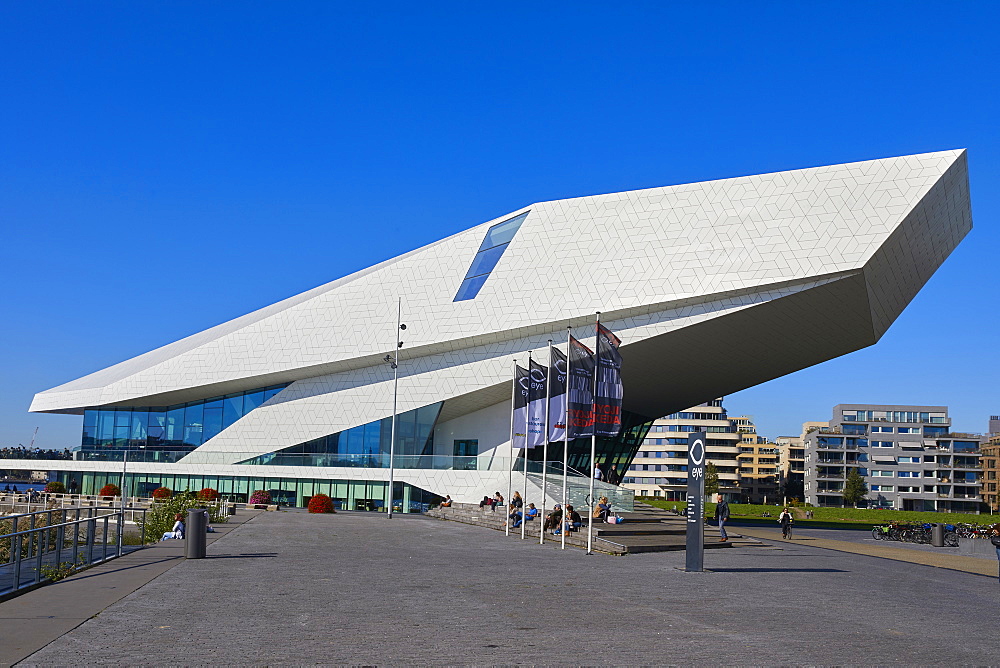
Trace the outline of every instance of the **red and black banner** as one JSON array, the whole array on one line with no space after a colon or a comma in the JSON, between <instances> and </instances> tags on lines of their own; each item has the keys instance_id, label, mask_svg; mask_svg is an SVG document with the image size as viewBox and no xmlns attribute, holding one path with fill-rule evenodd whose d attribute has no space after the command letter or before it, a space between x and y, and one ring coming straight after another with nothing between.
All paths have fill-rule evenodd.
<instances>
[{"instance_id":1,"label":"red and black banner","mask_svg":"<svg viewBox=\"0 0 1000 668\"><path fill-rule=\"evenodd\" d=\"M567 426L569 439L594 436L594 426L593 382L595 365L593 352L587 347L571 336L568 345L569 371L567 379L568 402L568 415Z\"/></svg>"},{"instance_id":2,"label":"red and black banner","mask_svg":"<svg viewBox=\"0 0 1000 668\"><path fill-rule=\"evenodd\" d=\"M621 369L622 359L619 351L620 339L603 325L597 324L597 374L594 400L595 408L595 426L597 436L617 437L621 429L621 421L623 388L621 378Z\"/></svg>"}]
</instances>

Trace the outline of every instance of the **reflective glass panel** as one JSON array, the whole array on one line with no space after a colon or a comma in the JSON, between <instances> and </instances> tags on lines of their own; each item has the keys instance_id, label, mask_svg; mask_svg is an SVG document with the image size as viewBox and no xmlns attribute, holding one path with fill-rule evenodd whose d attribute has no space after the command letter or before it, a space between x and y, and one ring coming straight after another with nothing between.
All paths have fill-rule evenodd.
<instances>
[{"instance_id":1,"label":"reflective glass panel","mask_svg":"<svg viewBox=\"0 0 1000 668\"><path fill-rule=\"evenodd\" d=\"M171 445L179 446L183 444L184 414L184 407L173 408L167 412L166 431L165 440Z\"/></svg>"},{"instance_id":2,"label":"reflective glass panel","mask_svg":"<svg viewBox=\"0 0 1000 668\"><path fill-rule=\"evenodd\" d=\"M144 445L147 437L148 421L149 412L144 409L137 409L132 412L132 421L130 437L134 445Z\"/></svg>"},{"instance_id":3,"label":"reflective glass panel","mask_svg":"<svg viewBox=\"0 0 1000 668\"><path fill-rule=\"evenodd\" d=\"M98 438L101 445L112 445L114 436L114 410L100 410L98 417Z\"/></svg>"},{"instance_id":4,"label":"reflective glass panel","mask_svg":"<svg viewBox=\"0 0 1000 668\"><path fill-rule=\"evenodd\" d=\"M243 413L244 415L248 413L252 410L260 406L264 401L264 391L253 392L245 394L244 399Z\"/></svg>"},{"instance_id":5,"label":"reflective glass panel","mask_svg":"<svg viewBox=\"0 0 1000 668\"><path fill-rule=\"evenodd\" d=\"M466 277L473 277L485 274L489 274L495 267L507 246L508 245L504 244L481 252L476 255L468 272Z\"/></svg>"},{"instance_id":6,"label":"reflective glass panel","mask_svg":"<svg viewBox=\"0 0 1000 668\"><path fill-rule=\"evenodd\" d=\"M209 409L206 405L203 417L203 435L202 433L203 442L207 441L217 435L222 431L223 423L223 411L220 400L218 407Z\"/></svg>"},{"instance_id":7,"label":"reflective glass panel","mask_svg":"<svg viewBox=\"0 0 1000 668\"><path fill-rule=\"evenodd\" d=\"M489 275L485 274L474 278L466 279L461 285L454 301L460 301L473 299L478 293Z\"/></svg>"},{"instance_id":8,"label":"reflective glass panel","mask_svg":"<svg viewBox=\"0 0 1000 668\"><path fill-rule=\"evenodd\" d=\"M228 427L234 423L243 416L243 394L233 396L231 395L226 397L223 403L223 424L224 428Z\"/></svg>"},{"instance_id":9,"label":"reflective glass panel","mask_svg":"<svg viewBox=\"0 0 1000 668\"><path fill-rule=\"evenodd\" d=\"M491 227L488 231L480 248L482 250L490 248L497 245L509 243L513 238L519 228L527 216L529 212L525 213Z\"/></svg>"}]
</instances>

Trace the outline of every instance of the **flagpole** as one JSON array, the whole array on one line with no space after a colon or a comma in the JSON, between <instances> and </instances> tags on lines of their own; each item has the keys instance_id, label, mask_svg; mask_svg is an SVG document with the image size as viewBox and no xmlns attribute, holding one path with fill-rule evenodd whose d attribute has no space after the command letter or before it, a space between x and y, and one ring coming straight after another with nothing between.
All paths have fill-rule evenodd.
<instances>
[{"instance_id":1,"label":"flagpole","mask_svg":"<svg viewBox=\"0 0 1000 668\"><path fill-rule=\"evenodd\" d=\"M590 457L590 464L592 468L590 472L590 481L589 506L587 510L589 517L588 525L587 554L592 554L593 532L593 506L595 490L595 479L594 474L597 470L596 457L596 433L597 429L596 410L597 379L600 371L600 353L599 338L600 312L596 312L595 341L595 363L593 380L592 405L592 410L594 422L592 433Z\"/></svg>"},{"instance_id":2,"label":"flagpole","mask_svg":"<svg viewBox=\"0 0 1000 668\"><path fill-rule=\"evenodd\" d=\"M395 348L393 354L394 358L392 363L393 375L393 412L390 434L388 488L388 496L387 519L392 519L393 513L394 461L397 419L398 381L398 371L400 343L401 319L401 297L398 298L397 321L394 337Z\"/></svg>"},{"instance_id":3,"label":"flagpole","mask_svg":"<svg viewBox=\"0 0 1000 668\"><path fill-rule=\"evenodd\" d=\"M566 386L565 419L564 439L563 468L563 484L562 505L563 519L560 520L561 549L565 550L566 545L565 543L566 535L564 518L565 520L566 505L568 501L568 445L569 423L568 415L569 411L571 361L572 357L570 349L572 328L568 325L567 330L567 363Z\"/></svg>"},{"instance_id":4,"label":"flagpole","mask_svg":"<svg viewBox=\"0 0 1000 668\"><path fill-rule=\"evenodd\" d=\"M549 439L550 435L549 431L550 415L551 375L552 363L552 340L548 339L548 367L546 375L545 418L543 448L542 481L542 488L541 507L540 516L544 518L546 505L547 483L547 452ZM539 535L539 543L544 544L544 531L540 530Z\"/></svg>"},{"instance_id":5,"label":"flagpole","mask_svg":"<svg viewBox=\"0 0 1000 668\"><path fill-rule=\"evenodd\" d=\"M510 451L511 461L508 466L508 493L507 497L508 503L511 495L514 458L514 419L516 399L517 367L517 361L515 358L512 363L512 394L511 417L510 440ZM510 532L510 524L505 517L505 535L509 536Z\"/></svg>"},{"instance_id":6,"label":"flagpole","mask_svg":"<svg viewBox=\"0 0 1000 668\"><path fill-rule=\"evenodd\" d=\"M528 380L529 384L528 407L525 413L525 434L524 461L524 474L522 500L521 537L522 541L526 536L526 525L524 513L526 508L525 501L527 497L528 466L527 451L529 444L529 426L531 411L530 401L532 396L531 385L531 375L532 369L531 365L533 352L529 351L528 356Z\"/></svg>"}]
</instances>

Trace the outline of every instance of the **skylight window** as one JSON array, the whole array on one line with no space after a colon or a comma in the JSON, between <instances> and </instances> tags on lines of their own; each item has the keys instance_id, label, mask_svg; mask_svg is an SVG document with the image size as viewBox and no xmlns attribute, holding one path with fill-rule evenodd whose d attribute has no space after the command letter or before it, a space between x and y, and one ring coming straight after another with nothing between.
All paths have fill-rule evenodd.
<instances>
[{"instance_id":1,"label":"skylight window","mask_svg":"<svg viewBox=\"0 0 1000 668\"><path fill-rule=\"evenodd\" d=\"M476 297L488 277L499 261L504 251L529 213L525 212L513 218L490 227L456 295L454 301L470 300Z\"/></svg>"}]
</instances>

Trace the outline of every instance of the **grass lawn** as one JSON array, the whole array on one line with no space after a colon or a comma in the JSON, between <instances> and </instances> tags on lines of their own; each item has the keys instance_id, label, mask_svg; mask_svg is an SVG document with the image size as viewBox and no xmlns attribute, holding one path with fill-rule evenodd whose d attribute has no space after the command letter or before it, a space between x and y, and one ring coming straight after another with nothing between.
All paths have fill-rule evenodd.
<instances>
[{"instance_id":1,"label":"grass lawn","mask_svg":"<svg viewBox=\"0 0 1000 668\"><path fill-rule=\"evenodd\" d=\"M869 528L876 524L884 524L891 521L908 522L924 522L965 523L981 525L989 525L1000 521L1000 516L966 514L844 508L832 508L810 507L814 514L813 520L795 519L796 526L824 527L848 524L860 528ZM751 519L776 522L781 510L781 506L729 503L731 518L736 519ZM686 504L653 497L641 497L641 501L659 508L671 510L675 507L681 512ZM714 517L716 503L706 503L706 516ZM770 513L771 517L766 517L763 513ZM797 510L807 510L804 506Z\"/></svg>"}]
</instances>

